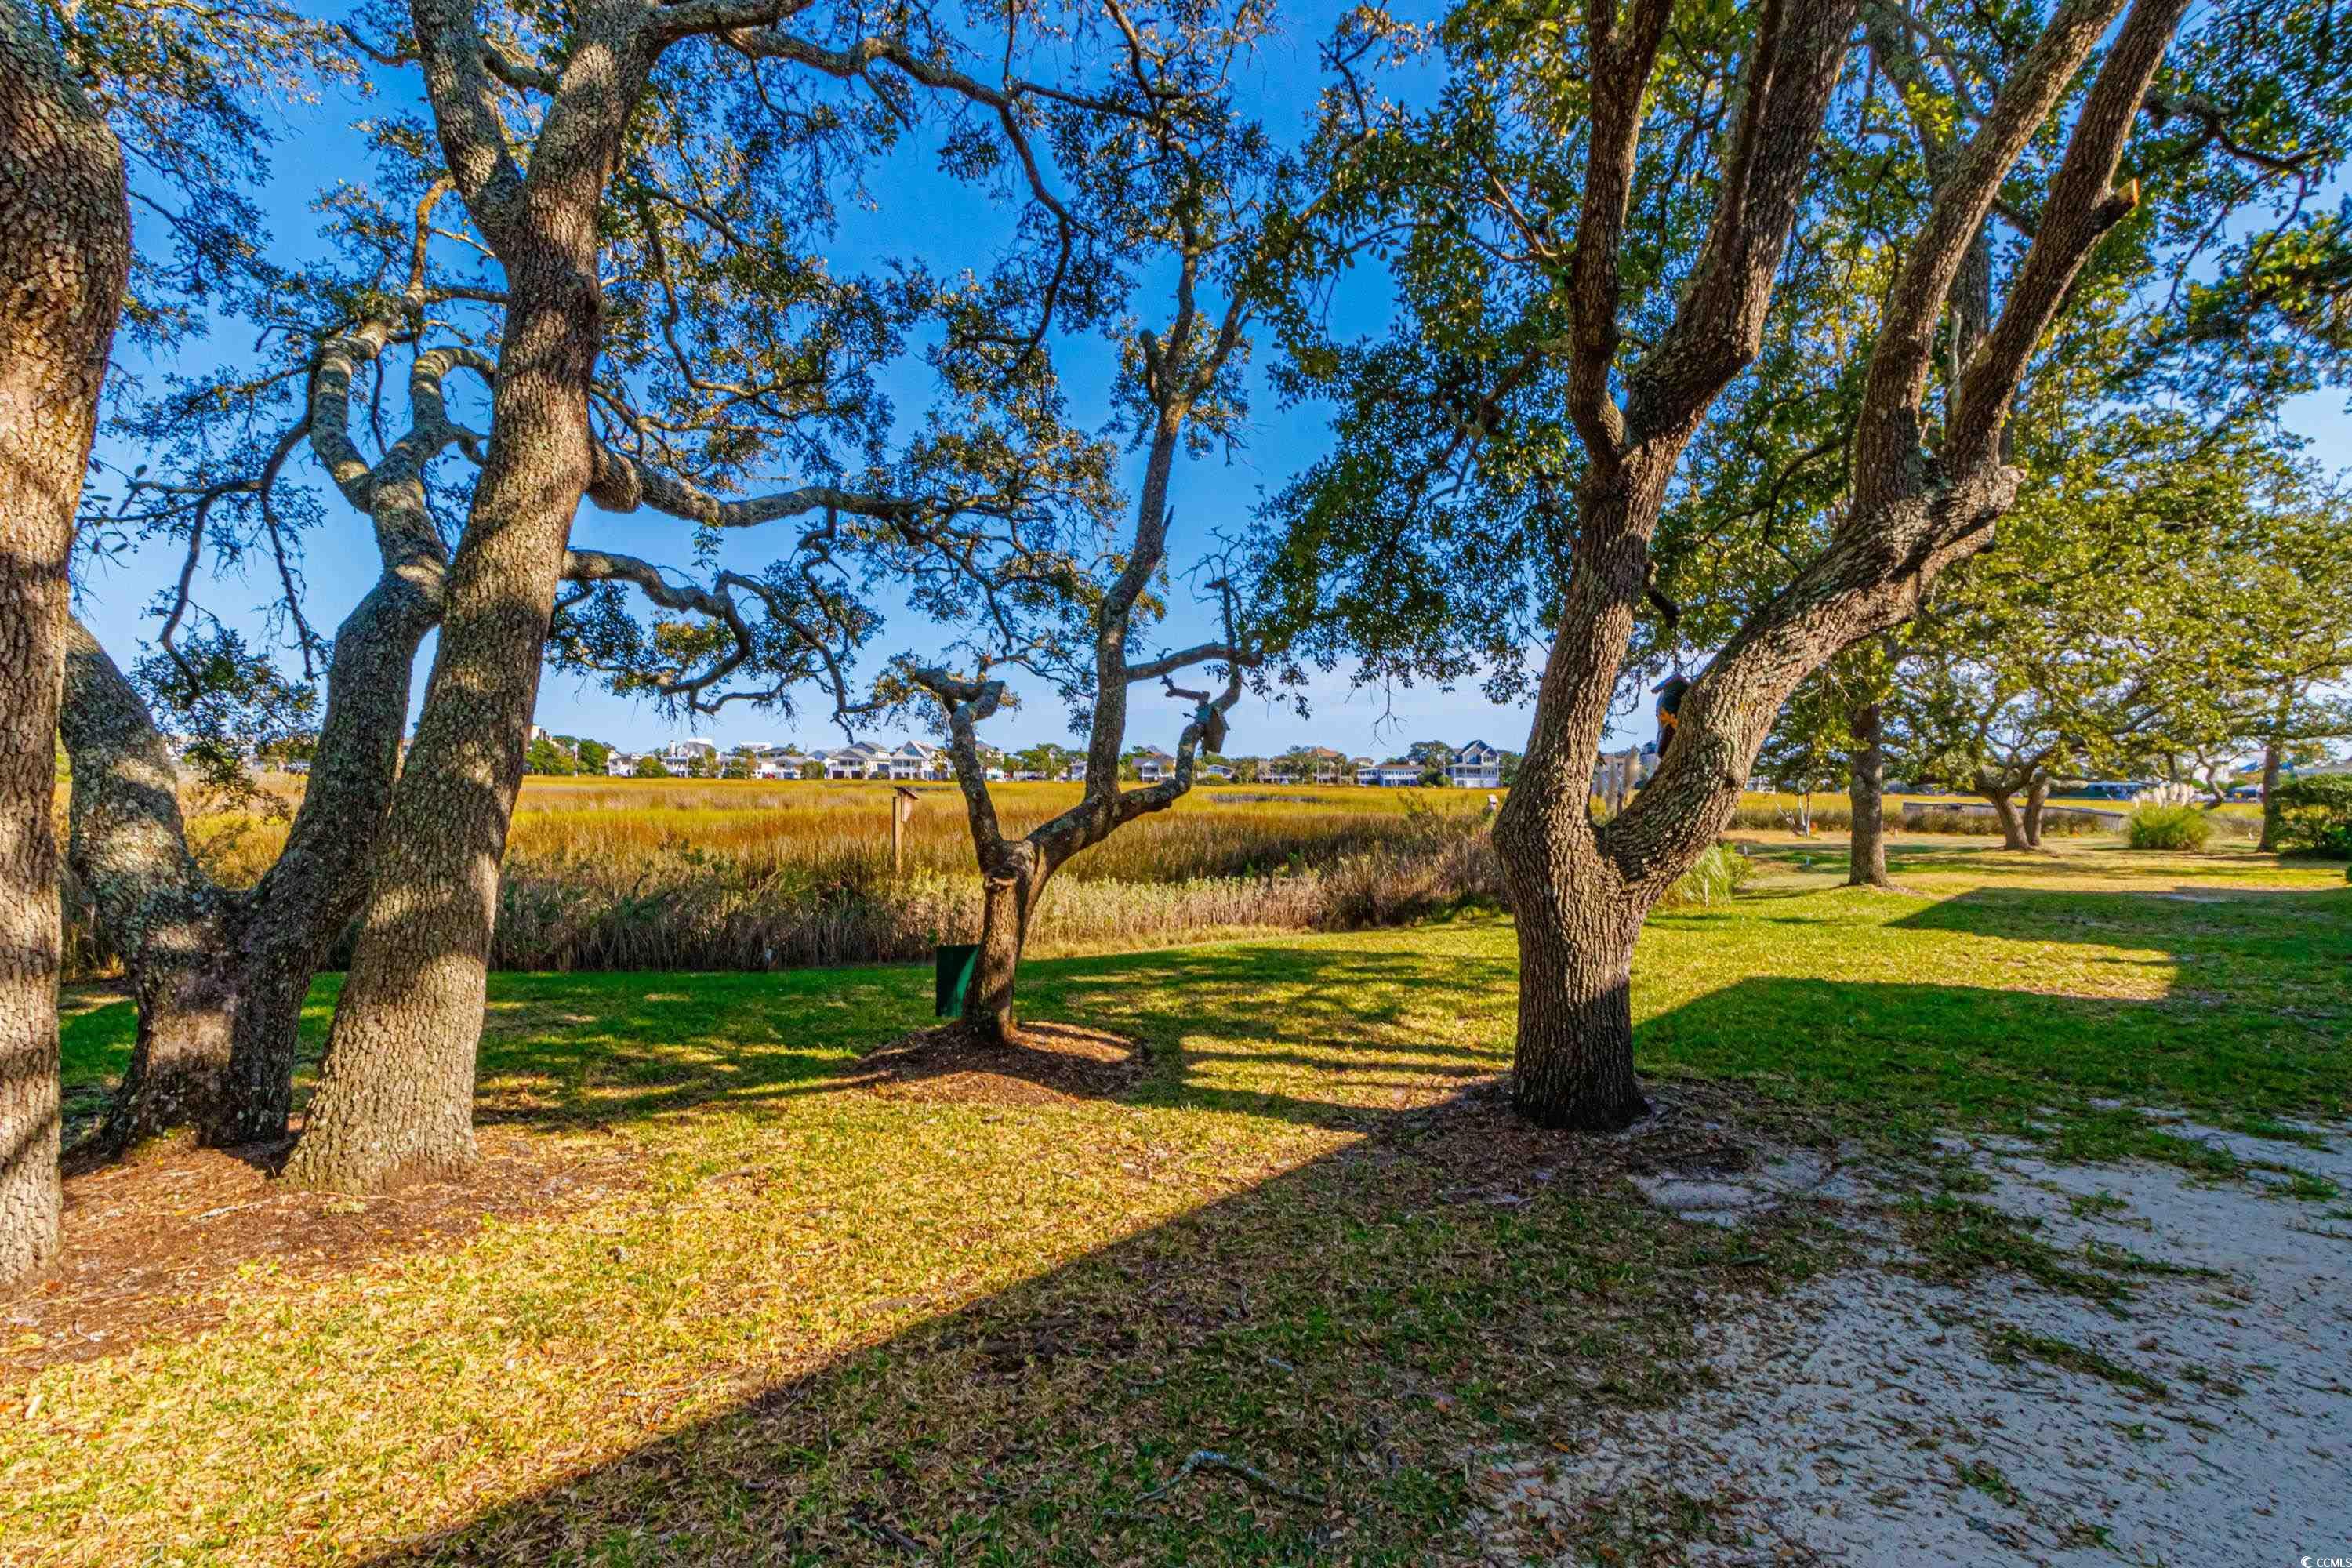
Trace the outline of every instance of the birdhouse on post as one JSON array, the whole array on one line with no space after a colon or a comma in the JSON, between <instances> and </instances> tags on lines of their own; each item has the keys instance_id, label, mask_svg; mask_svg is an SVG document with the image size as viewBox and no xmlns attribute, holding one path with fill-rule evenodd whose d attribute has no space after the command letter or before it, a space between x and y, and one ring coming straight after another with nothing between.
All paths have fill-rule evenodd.
<instances>
[{"instance_id":1,"label":"birdhouse on post","mask_svg":"<svg viewBox=\"0 0 2352 1568\"><path fill-rule=\"evenodd\" d=\"M915 792L904 786L898 786L895 791L892 802L891 834L895 877L903 875L903 837L905 826L911 819L918 797Z\"/></svg>"}]
</instances>

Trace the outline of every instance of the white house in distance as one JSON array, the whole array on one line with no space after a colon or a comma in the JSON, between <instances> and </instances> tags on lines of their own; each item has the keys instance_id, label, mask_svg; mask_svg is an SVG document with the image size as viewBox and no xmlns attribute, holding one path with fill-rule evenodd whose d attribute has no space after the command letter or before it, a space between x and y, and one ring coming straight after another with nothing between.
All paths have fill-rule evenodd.
<instances>
[{"instance_id":1,"label":"white house in distance","mask_svg":"<svg viewBox=\"0 0 2352 1568\"><path fill-rule=\"evenodd\" d=\"M804 776L804 771L814 760L794 746L760 748L753 756L753 773L760 779L798 780Z\"/></svg>"},{"instance_id":2,"label":"white house in distance","mask_svg":"<svg viewBox=\"0 0 2352 1568\"><path fill-rule=\"evenodd\" d=\"M1418 784L1423 771L1420 765L1404 759L1391 759L1379 764L1360 767L1357 774L1358 783L1362 785L1377 787L1405 787Z\"/></svg>"},{"instance_id":3,"label":"white house in distance","mask_svg":"<svg viewBox=\"0 0 2352 1568\"><path fill-rule=\"evenodd\" d=\"M1142 749L1134 757L1139 780L1145 784L1156 784L1172 776L1175 764L1174 756L1154 746Z\"/></svg>"},{"instance_id":4,"label":"white house in distance","mask_svg":"<svg viewBox=\"0 0 2352 1568\"><path fill-rule=\"evenodd\" d=\"M1494 790L1500 787L1501 751L1480 740L1475 740L1455 751L1446 771L1449 784L1455 787Z\"/></svg>"},{"instance_id":5,"label":"white house in distance","mask_svg":"<svg viewBox=\"0 0 2352 1568\"><path fill-rule=\"evenodd\" d=\"M715 742L701 737L690 737L671 742L660 754L664 765L675 772L688 768L698 757L716 763L721 750Z\"/></svg>"},{"instance_id":6,"label":"white house in distance","mask_svg":"<svg viewBox=\"0 0 2352 1568\"><path fill-rule=\"evenodd\" d=\"M888 753L885 749L871 742L861 742L820 754L824 765L824 776L829 780L865 779L887 775Z\"/></svg>"}]
</instances>

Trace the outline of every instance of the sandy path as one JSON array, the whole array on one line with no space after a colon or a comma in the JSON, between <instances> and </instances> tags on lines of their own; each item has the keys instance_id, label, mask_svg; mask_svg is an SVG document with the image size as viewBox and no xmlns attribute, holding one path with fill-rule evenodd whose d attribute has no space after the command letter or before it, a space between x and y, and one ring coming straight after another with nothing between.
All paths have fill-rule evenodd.
<instances>
[{"instance_id":1,"label":"sandy path","mask_svg":"<svg viewBox=\"0 0 2352 1568\"><path fill-rule=\"evenodd\" d=\"M1973 1151L1993 1190L1979 1200L2043 1222L2041 1237L2064 1252L2094 1245L2201 1272L2145 1276L2123 1314L2012 1276L1986 1273L1963 1290L1901 1273L1902 1240L1851 1176L1822 1188L1870 1240L1871 1262L1710 1324L1701 1342L1718 1382L1672 1410L1621 1413L1540 1454L1489 1460L1495 1510L1477 1522L1479 1552L1489 1563L1575 1563L1606 1542L1633 1560L1718 1563L2281 1565L2352 1556L2352 1196L2315 1203L2273 1194L2263 1181L2201 1182L2169 1165L2063 1166L2005 1144ZM2329 1178L2352 1194L2352 1134L2335 1129L2324 1152L2184 1125L2175 1130ZM2131 1379L2052 1363L2053 1341L2091 1351ZM1722 1185L1664 1185L1660 1201L1725 1204Z\"/></svg>"}]
</instances>

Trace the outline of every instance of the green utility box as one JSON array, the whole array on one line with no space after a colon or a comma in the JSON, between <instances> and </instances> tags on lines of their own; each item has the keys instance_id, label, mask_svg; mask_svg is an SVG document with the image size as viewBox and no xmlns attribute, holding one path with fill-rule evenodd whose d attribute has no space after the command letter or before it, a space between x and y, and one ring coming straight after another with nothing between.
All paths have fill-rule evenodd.
<instances>
[{"instance_id":1,"label":"green utility box","mask_svg":"<svg viewBox=\"0 0 2352 1568\"><path fill-rule=\"evenodd\" d=\"M961 1017L979 949L978 944L948 944L937 947L935 962L935 1013L940 1017Z\"/></svg>"}]
</instances>

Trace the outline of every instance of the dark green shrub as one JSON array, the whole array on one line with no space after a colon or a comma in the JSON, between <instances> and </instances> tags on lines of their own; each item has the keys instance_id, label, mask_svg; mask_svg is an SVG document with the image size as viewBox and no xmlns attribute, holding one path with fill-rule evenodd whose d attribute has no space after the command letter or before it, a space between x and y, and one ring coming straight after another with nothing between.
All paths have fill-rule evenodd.
<instances>
[{"instance_id":1,"label":"dark green shrub","mask_svg":"<svg viewBox=\"0 0 2352 1568\"><path fill-rule=\"evenodd\" d=\"M2352 858L2352 774L2321 774L2296 778L2280 785L2274 797L2280 813L2280 847L2286 852Z\"/></svg>"},{"instance_id":2,"label":"dark green shrub","mask_svg":"<svg viewBox=\"0 0 2352 1568\"><path fill-rule=\"evenodd\" d=\"M2204 809L2192 805L2166 805L2147 804L2136 806L2126 820L2128 846L2133 849L2200 850L2205 848L2212 834L2212 823Z\"/></svg>"}]
</instances>

